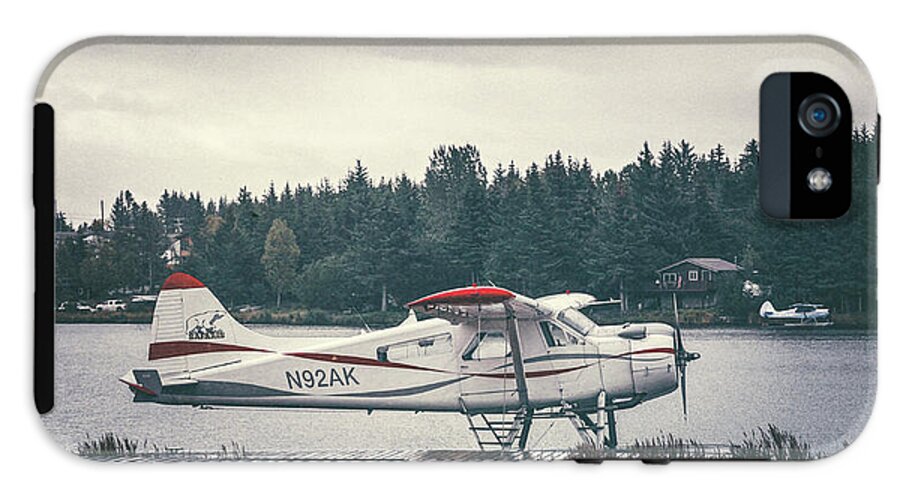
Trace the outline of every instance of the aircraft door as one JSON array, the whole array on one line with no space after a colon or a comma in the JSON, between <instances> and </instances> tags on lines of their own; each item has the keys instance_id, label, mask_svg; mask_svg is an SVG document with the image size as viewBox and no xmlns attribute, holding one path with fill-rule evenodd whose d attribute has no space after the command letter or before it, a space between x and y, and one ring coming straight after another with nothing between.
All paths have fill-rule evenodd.
<instances>
[{"instance_id":1,"label":"aircraft door","mask_svg":"<svg viewBox=\"0 0 900 495\"><path fill-rule=\"evenodd\" d=\"M519 405L516 383L512 361L512 353L507 333L503 327L504 323L486 322L473 332L471 340L460 356L459 364L460 378L460 396L467 412L498 412L517 409Z\"/></svg>"},{"instance_id":2,"label":"aircraft door","mask_svg":"<svg viewBox=\"0 0 900 495\"><path fill-rule=\"evenodd\" d=\"M539 322L540 332L546 346L546 358L553 366L559 387L558 394L559 399L572 403L595 395L599 379L599 373L596 366L590 366L598 354L597 348L572 331L551 320L544 320ZM594 381L589 378L596 375Z\"/></svg>"}]
</instances>

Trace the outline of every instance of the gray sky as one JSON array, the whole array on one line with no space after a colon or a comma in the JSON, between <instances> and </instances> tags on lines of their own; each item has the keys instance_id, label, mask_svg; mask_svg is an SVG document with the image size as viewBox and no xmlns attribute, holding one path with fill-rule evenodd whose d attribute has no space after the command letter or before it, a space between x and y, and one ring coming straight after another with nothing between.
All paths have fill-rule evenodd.
<instances>
[{"instance_id":1,"label":"gray sky","mask_svg":"<svg viewBox=\"0 0 900 495\"><path fill-rule=\"evenodd\" d=\"M853 95L865 93L869 79L836 51L819 45L785 45L479 46L371 46L94 44L70 54L54 69L39 99L51 103L57 111L57 206L77 223L99 216L99 201L105 198L107 209L118 191L127 188L154 206L164 188L200 192L204 199L235 196L243 184L259 195L273 180L280 191L285 182L317 184L323 177L337 182L359 158L375 179L405 173L420 180L432 149L441 144L476 144L488 169L513 161L523 167L559 149L565 154L589 159L596 170L621 167L632 160L645 140L656 150L663 140L690 140L701 153L721 142L733 158L757 132L758 87L764 77L778 68L826 67L853 99L864 101L854 116L873 114L875 103ZM792 54L804 53L800 63Z\"/></svg>"}]
</instances>

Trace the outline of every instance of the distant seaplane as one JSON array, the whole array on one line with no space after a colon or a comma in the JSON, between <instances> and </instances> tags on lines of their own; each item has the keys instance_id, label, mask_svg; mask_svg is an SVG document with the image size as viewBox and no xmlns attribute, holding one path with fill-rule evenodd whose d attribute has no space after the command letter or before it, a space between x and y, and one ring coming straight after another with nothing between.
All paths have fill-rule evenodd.
<instances>
[{"instance_id":1,"label":"distant seaplane","mask_svg":"<svg viewBox=\"0 0 900 495\"><path fill-rule=\"evenodd\" d=\"M796 303L783 310L777 310L770 301L765 301L761 306L759 310L759 315L764 323L773 325L796 326L829 326L833 324L830 309L820 304L800 303Z\"/></svg>"},{"instance_id":2,"label":"distant seaplane","mask_svg":"<svg viewBox=\"0 0 900 495\"><path fill-rule=\"evenodd\" d=\"M397 327L311 344L308 339L266 336L250 330L235 320L201 282L186 273L174 273L164 282L154 310L147 365L130 371L120 379L134 393L134 401L171 405L426 411L464 414L480 449L525 449L533 421L540 419L569 419L584 442L597 446L617 446L615 413L680 389L686 416L685 374L687 364L701 356L685 350L679 328L663 323L598 325L579 310L600 302L589 294L567 293L533 299L499 287L473 286L439 292L407 304L412 315ZM432 318L419 320L415 312Z\"/></svg>"}]
</instances>

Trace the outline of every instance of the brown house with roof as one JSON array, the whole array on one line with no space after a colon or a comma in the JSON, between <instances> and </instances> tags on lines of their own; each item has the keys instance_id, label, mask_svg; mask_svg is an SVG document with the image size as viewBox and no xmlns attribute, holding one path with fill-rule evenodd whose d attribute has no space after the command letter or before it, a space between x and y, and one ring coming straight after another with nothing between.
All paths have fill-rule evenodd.
<instances>
[{"instance_id":1,"label":"brown house with roof","mask_svg":"<svg viewBox=\"0 0 900 495\"><path fill-rule=\"evenodd\" d=\"M657 276L654 291L661 295L668 295L670 299L672 293L676 294L679 306L685 308L707 308L716 306L719 301L719 293L720 289L739 283L739 279L743 270L741 266L720 258L687 258L656 270ZM666 304L665 298L660 298L661 304Z\"/></svg>"}]
</instances>

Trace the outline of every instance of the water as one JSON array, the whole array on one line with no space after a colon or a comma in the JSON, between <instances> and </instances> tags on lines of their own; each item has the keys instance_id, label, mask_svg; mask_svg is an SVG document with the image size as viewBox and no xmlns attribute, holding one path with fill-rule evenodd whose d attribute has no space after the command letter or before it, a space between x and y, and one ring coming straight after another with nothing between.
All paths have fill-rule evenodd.
<instances>
[{"instance_id":1,"label":"water","mask_svg":"<svg viewBox=\"0 0 900 495\"><path fill-rule=\"evenodd\" d=\"M71 450L88 436L95 438L107 432L159 446L193 451L216 450L235 442L250 451L262 453L309 451L417 449L477 449L464 417L458 414L384 412L245 409L202 409L131 403L132 393L116 379L146 359L150 325L89 325L61 324L56 326L57 363L55 409L43 417L46 426L57 440ZM702 358L689 364L687 376L689 419L684 421L678 392L617 414L620 444L668 433L710 444L740 440L743 432L770 423L802 437L816 452L833 453L857 435L866 422L875 394L876 342L869 333L828 328L815 330L729 329L686 330L684 336L687 349L702 353ZM569 449L580 442L568 420L538 421L532 430L529 449ZM272 335L302 335L312 340L358 333L347 329L255 326L256 331Z\"/></svg>"}]
</instances>

